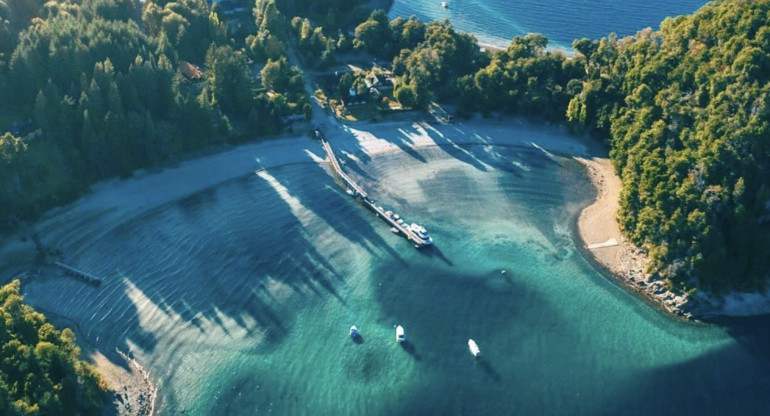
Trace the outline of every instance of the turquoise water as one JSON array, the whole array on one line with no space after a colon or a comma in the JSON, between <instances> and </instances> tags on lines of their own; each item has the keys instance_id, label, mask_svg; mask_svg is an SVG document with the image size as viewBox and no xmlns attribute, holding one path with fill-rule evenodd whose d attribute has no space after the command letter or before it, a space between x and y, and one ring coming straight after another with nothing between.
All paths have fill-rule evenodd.
<instances>
[{"instance_id":1,"label":"turquoise water","mask_svg":"<svg viewBox=\"0 0 770 416\"><path fill-rule=\"evenodd\" d=\"M106 227L95 217L49 223L46 233L50 243L65 250L71 262L106 279L97 289L71 279L55 277L26 286L27 299L78 322L86 340L109 354L116 348L133 353L159 383L161 415L393 415L607 415L768 414L770 381L767 335L755 328L768 322L723 325L687 324L669 318L603 278L582 256L571 230L578 212L593 196L593 190L577 161L549 156L532 147L476 146L429 147L369 157L350 148L360 162L347 159L346 169L363 182L374 198L411 220L423 223L436 239L435 248L417 251L342 191L320 165L310 163L277 167L251 174L121 221L120 227ZM477 361L468 353L467 338L476 339L484 355ZM403 325L409 342L402 347L394 341L394 325ZM363 340L354 343L346 334L353 323L359 328ZM394 127L394 136L410 134L408 127ZM501 134L531 134L511 128Z\"/></svg>"},{"instance_id":2,"label":"turquoise water","mask_svg":"<svg viewBox=\"0 0 770 416\"><path fill-rule=\"evenodd\" d=\"M448 8L443 8L439 0L395 0L389 14L390 18L401 17L408 18L413 15L425 22L448 19L457 30L474 34L481 43L506 47L512 38L530 33L541 33L550 39L550 46L558 48L570 48L573 40L583 38L598 39L613 32L620 36L631 35L644 28L651 27L657 30L661 21L666 17L692 13L708 2L703 0L691 0L669 1L662 0L640 1L608 0L548 0L544 1L526 0L448 0Z\"/></svg>"}]
</instances>

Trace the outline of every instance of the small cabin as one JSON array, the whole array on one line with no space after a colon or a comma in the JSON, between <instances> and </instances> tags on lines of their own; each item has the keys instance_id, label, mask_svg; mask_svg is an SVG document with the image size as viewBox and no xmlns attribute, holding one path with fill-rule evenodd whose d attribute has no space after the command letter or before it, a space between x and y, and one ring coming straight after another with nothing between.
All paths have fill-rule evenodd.
<instances>
[{"instance_id":1,"label":"small cabin","mask_svg":"<svg viewBox=\"0 0 770 416\"><path fill-rule=\"evenodd\" d=\"M199 67L190 63L186 61L180 61L179 69L183 76L192 82L199 82L203 81L203 74Z\"/></svg>"}]
</instances>

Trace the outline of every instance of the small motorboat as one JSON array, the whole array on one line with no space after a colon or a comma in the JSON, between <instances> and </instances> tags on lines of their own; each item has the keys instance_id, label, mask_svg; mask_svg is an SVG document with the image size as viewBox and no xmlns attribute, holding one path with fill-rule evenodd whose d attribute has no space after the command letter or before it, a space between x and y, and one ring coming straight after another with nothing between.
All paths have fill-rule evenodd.
<instances>
[{"instance_id":1,"label":"small motorboat","mask_svg":"<svg viewBox=\"0 0 770 416\"><path fill-rule=\"evenodd\" d=\"M401 343L405 341L405 335L404 328L400 325L399 324L396 328L396 342Z\"/></svg>"},{"instance_id":2,"label":"small motorboat","mask_svg":"<svg viewBox=\"0 0 770 416\"><path fill-rule=\"evenodd\" d=\"M399 234L400 232L400 230L399 229L395 227L391 227L390 230L395 234Z\"/></svg>"},{"instance_id":3,"label":"small motorboat","mask_svg":"<svg viewBox=\"0 0 770 416\"><path fill-rule=\"evenodd\" d=\"M346 191L347 194L351 196L354 196L355 195L355 191L349 188Z\"/></svg>"},{"instance_id":4,"label":"small motorboat","mask_svg":"<svg viewBox=\"0 0 770 416\"><path fill-rule=\"evenodd\" d=\"M448 3L446 2L442 2L441 4L443 8L448 8Z\"/></svg>"},{"instance_id":5,"label":"small motorboat","mask_svg":"<svg viewBox=\"0 0 770 416\"><path fill-rule=\"evenodd\" d=\"M479 348L475 341L473 339L469 339L468 342L469 349L471 353L474 357L480 357L481 353Z\"/></svg>"},{"instance_id":6,"label":"small motorboat","mask_svg":"<svg viewBox=\"0 0 770 416\"><path fill-rule=\"evenodd\" d=\"M349 333L350 337L354 338L358 336L358 330L356 326L354 325L350 327Z\"/></svg>"}]
</instances>

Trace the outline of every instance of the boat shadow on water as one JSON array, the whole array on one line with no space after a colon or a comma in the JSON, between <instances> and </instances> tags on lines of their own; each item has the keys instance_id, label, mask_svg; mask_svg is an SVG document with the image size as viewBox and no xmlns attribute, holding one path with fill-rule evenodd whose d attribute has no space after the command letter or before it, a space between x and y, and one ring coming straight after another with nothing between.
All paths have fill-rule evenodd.
<instances>
[{"instance_id":1,"label":"boat shadow on water","mask_svg":"<svg viewBox=\"0 0 770 416\"><path fill-rule=\"evenodd\" d=\"M447 257L443 253L440 248L434 245L423 247L418 250L419 253L427 257L432 257L438 258L445 262L449 266L453 266L453 262Z\"/></svg>"},{"instance_id":2,"label":"boat shadow on water","mask_svg":"<svg viewBox=\"0 0 770 416\"><path fill-rule=\"evenodd\" d=\"M494 382L501 382L501 375L487 360L482 357L478 357L476 360L476 365L482 369Z\"/></svg>"},{"instance_id":3,"label":"boat shadow on water","mask_svg":"<svg viewBox=\"0 0 770 416\"><path fill-rule=\"evenodd\" d=\"M405 341L399 343L399 344L403 350L411 356L417 361L421 361L422 358L417 351L415 345L407 340L403 340Z\"/></svg>"},{"instance_id":4,"label":"boat shadow on water","mask_svg":"<svg viewBox=\"0 0 770 416\"><path fill-rule=\"evenodd\" d=\"M364 338L360 333L355 336L356 337L351 337L352 342L355 344L360 344L358 345L365 343Z\"/></svg>"}]
</instances>

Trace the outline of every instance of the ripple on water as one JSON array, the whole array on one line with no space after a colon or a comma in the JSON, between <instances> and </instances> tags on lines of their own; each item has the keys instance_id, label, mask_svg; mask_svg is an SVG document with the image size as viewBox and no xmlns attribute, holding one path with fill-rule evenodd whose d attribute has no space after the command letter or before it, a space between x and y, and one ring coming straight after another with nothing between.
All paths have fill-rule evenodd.
<instances>
[{"instance_id":1,"label":"ripple on water","mask_svg":"<svg viewBox=\"0 0 770 416\"><path fill-rule=\"evenodd\" d=\"M357 164L356 169L382 181L366 183L371 195L409 219L425 224L436 239L436 247L417 251L335 186L317 186L328 179L312 164L266 170L266 175L237 180L156 209L99 233L104 224L81 223L83 233L98 233L98 246L84 239L64 239L80 264L108 277L98 290L74 280L54 278L27 288L30 299L50 299L52 287L62 297L53 302L62 313L80 322L88 338L109 350L131 350L160 382L163 414L243 415L264 412L280 414L595 414L634 402L636 409L667 414L645 387L665 385L652 391L672 402L679 399L677 411L730 410L728 400L703 404L683 387L691 383L714 392L764 361L746 353L717 327L693 327L666 318L605 280L577 252L566 225L593 193L580 165L569 160L549 159L527 149L468 146L461 149L423 148L418 155L388 154ZM735 399L762 407L765 397L748 388ZM481 361L472 359L466 339L475 338L485 355ZM394 325L405 327L408 343L402 347L394 341ZM346 333L353 323L361 329L361 342L355 344ZM761 388L770 385L765 373L754 381ZM529 169L511 167L512 159Z\"/></svg>"}]
</instances>

